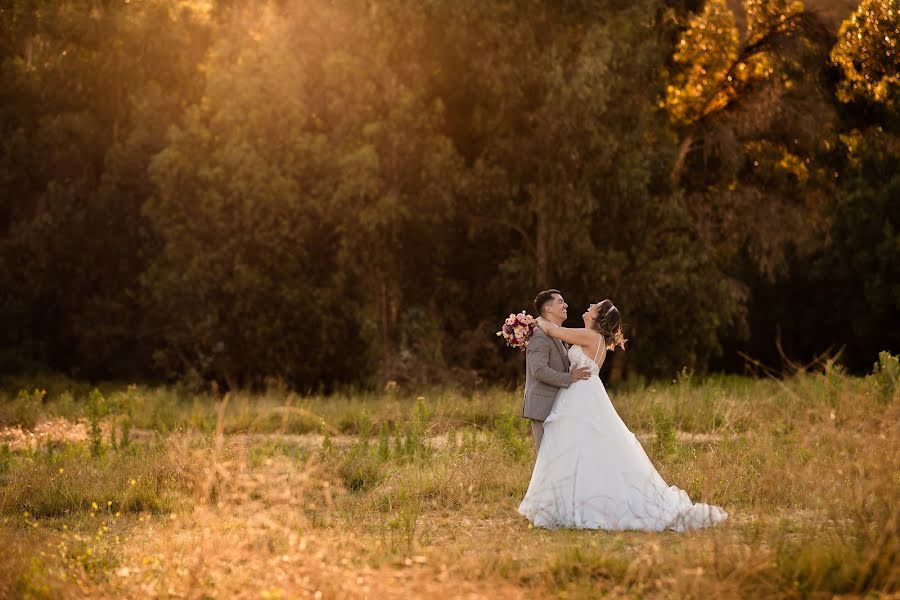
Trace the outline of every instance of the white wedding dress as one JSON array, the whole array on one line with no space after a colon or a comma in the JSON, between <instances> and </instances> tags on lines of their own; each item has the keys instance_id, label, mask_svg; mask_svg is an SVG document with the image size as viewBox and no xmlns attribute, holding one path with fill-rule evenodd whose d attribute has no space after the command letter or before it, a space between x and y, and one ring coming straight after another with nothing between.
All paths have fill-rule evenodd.
<instances>
[{"instance_id":1,"label":"white wedding dress","mask_svg":"<svg viewBox=\"0 0 900 600\"><path fill-rule=\"evenodd\" d=\"M592 378L576 382L560 392L550 414L544 422L544 433L527 493L517 510L536 526L549 529L564 528L618 530L685 530L711 526L727 518L727 513L720 507L692 502L685 491L666 484L649 459L643 448L618 415L599 377L599 367L577 344L568 350L571 367L591 366Z\"/></svg>"}]
</instances>

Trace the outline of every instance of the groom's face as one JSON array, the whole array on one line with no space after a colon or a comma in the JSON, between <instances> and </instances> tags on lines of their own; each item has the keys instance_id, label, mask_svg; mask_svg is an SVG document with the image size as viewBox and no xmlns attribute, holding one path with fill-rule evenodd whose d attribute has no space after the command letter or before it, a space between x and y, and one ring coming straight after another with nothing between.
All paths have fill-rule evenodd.
<instances>
[{"instance_id":1,"label":"groom's face","mask_svg":"<svg viewBox=\"0 0 900 600\"><path fill-rule=\"evenodd\" d=\"M544 305L544 310L548 317L555 317L555 319L561 322L566 320L567 316L567 304L561 295L554 293L553 298Z\"/></svg>"}]
</instances>

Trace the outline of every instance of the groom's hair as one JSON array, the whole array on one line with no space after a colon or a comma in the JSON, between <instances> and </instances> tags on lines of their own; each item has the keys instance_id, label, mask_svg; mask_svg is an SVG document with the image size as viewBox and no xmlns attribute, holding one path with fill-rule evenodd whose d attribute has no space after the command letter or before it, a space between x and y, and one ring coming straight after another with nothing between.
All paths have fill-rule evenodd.
<instances>
[{"instance_id":1,"label":"groom's hair","mask_svg":"<svg viewBox=\"0 0 900 600\"><path fill-rule=\"evenodd\" d=\"M541 316L544 305L548 302L553 300L553 295L562 293L556 289L548 289L550 290L541 291L536 297L534 301L534 305L536 312L536 316Z\"/></svg>"}]
</instances>

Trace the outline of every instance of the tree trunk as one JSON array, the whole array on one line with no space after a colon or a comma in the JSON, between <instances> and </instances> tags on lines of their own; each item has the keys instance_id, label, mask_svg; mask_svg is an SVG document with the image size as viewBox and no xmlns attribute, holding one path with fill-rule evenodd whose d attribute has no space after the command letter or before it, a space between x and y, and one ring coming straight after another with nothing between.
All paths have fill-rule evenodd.
<instances>
[{"instance_id":1,"label":"tree trunk","mask_svg":"<svg viewBox=\"0 0 900 600\"><path fill-rule=\"evenodd\" d=\"M612 358L612 364L610 365L609 382L617 382L623 379L625 367L625 357L619 352L614 352L608 355L611 360Z\"/></svg>"},{"instance_id":2,"label":"tree trunk","mask_svg":"<svg viewBox=\"0 0 900 600\"><path fill-rule=\"evenodd\" d=\"M548 219L543 208L542 203L538 202L536 214L537 220L536 251L536 260L535 283L538 288L545 289L548 285L548 240L549 228Z\"/></svg>"},{"instance_id":3,"label":"tree trunk","mask_svg":"<svg viewBox=\"0 0 900 600\"><path fill-rule=\"evenodd\" d=\"M33 52L34 36L28 36L25 40L24 48L24 52L23 52L26 64L28 68L31 68L33 60Z\"/></svg>"},{"instance_id":4,"label":"tree trunk","mask_svg":"<svg viewBox=\"0 0 900 600\"><path fill-rule=\"evenodd\" d=\"M378 327L380 335L380 349L379 353L382 357L386 357L389 344L390 336L389 301L388 297L387 282L382 278L378 287L378 305L377 309L378 319Z\"/></svg>"},{"instance_id":5,"label":"tree trunk","mask_svg":"<svg viewBox=\"0 0 900 600\"><path fill-rule=\"evenodd\" d=\"M680 184L684 168L687 155L691 148L693 143L693 134L688 134L679 145L677 155L671 174L671 181L674 186L678 187Z\"/></svg>"}]
</instances>

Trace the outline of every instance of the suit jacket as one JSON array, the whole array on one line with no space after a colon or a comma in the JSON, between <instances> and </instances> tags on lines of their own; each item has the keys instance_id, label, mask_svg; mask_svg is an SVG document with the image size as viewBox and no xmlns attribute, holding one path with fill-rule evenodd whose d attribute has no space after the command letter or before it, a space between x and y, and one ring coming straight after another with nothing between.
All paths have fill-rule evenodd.
<instances>
[{"instance_id":1,"label":"suit jacket","mask_svg":"<svg viewBox=\"0 0 900 600\"><path fill-rule=\"evenodd\" d=\"M561 341L549 337L542 330L536 329L526 348L526 379L523 412L523 417L543 421L549 414L561 388L566 388L570 385L569 364L567 353Z\"/></svg>"}]
</instances>

